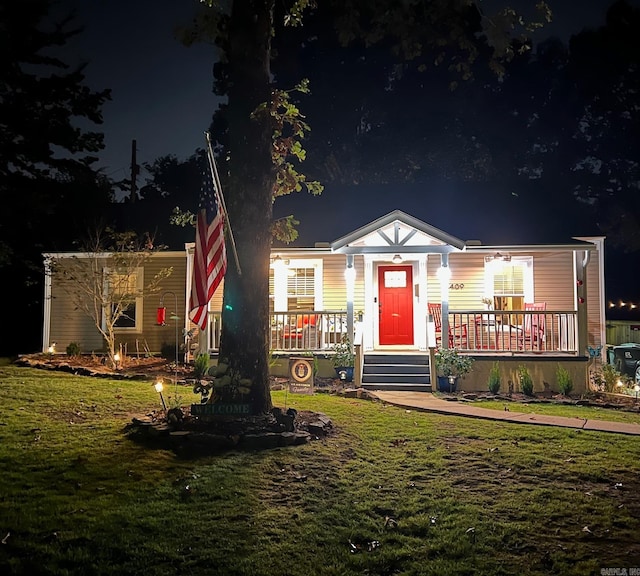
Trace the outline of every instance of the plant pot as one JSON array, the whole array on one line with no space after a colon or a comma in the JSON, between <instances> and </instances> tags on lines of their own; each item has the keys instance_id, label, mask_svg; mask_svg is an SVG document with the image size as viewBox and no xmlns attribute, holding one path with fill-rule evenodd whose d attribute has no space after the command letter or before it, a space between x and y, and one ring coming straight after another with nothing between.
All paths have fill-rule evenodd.
<instances>
[{"instance_id":1,"label":"plant pot","mask_svg":"<svg viewBox=\"0 0 640 576\"><path fill-rule=\"evenodd\" d=\"M458 377L454 378L453 383L450 382L449 377L445 376L438 376L438 391L447 393L456 391Z\"/></svg>"},{"instance_id":2,"label":"plant pot","mask_svg":"<svg viewBox=\"0 0 640 576\"><path fill-rule=\"evenodd\" d=\"M334 367L336 374L341 381L348 382L353 382L354 367Z\"/></svg>"}]
</instances>

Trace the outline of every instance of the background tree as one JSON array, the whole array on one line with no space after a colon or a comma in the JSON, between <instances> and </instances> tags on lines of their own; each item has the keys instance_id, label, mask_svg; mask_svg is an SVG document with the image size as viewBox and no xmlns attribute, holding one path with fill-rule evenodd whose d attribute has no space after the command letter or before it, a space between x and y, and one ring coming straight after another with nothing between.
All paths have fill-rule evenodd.
<instances>
[{"instance_id":1,"label":"background tree","mask_svg":"<svg viewBox=\"0 0 640 576\"><path fill-rule=\"evenodd\" d=\"M98 124L102 123L101 106L109 97L109 91L91 92L84 84L83 67L71 70L55 55L57 50L79 31L69 17L56 21L50 17L52 3L48 0L26 0L0 3L0 192L4 200L4 208L0 213L0 269L5 280L5 297L10 304L3 317L7 325L29 327L20 331L17 339L13 330L2 331L0 348L4 354L41 348L36 327L42 324L43 294L42 251L53 249L69 249L81 230L99 214L103 213L111 198L109 182L91 167L97 158L93 155L102 148L102 134L78 128L79 119Z\"/></svg>"}]
</instances>

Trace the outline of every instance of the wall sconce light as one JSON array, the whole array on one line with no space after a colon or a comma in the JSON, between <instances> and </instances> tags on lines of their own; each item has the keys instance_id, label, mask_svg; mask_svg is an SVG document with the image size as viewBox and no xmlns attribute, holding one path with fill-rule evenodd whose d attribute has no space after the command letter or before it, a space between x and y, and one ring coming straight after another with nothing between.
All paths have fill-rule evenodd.
<instances>
[{"instance_id":1,"label":"wall sconce light","mask_svg":"<svg viewBox=\"0 0 640 576\"><path fill-rule=\"evenodd\" d=\"M501 254L500 252L496 252L494 255L486 256L484 261L488 263L493 262L510 262L511 260L511 256L507 254Z\"/></svg>"},{"instance_id":2,"label":"wall sconce light","mask_svg":"<svg viewBox=\"0 0 640 576\"><path fill-rule=\"evenodd\" d=\"M403 259L401 255L397 254L393 256L392 261L395 264L401 264L403 261Z\"/></svg>"},{"instance_id":3,"label":"wall sconce light","mask_svg":"<svg viewBox=\"0 0 640 576\"><path fill-rule=\"evenodd\" d=\"M154 385L155 390L159 393L159 394L164 411L166 412L167 408L166 409L166 404L162 394L163 388L163 382L159 379Z\"/></svg>"}]
</instances>

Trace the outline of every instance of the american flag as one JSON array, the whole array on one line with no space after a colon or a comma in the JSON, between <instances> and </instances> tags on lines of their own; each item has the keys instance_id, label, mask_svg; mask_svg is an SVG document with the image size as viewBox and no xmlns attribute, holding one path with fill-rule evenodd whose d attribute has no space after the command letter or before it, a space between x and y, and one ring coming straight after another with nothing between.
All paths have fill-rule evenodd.
<instances>
[{"instance_id":1,"label":"american flag","mask_svg":"<svg viewBox=\"0 0 640 576\"><path fill-rule=\"evenodd\" d=\"M227 264L224 236L224 217L220 207L219 192L212 178L208 163L203 171L203 182L200 195L196 226L196 235L192 283L189 307L189 318L204 331L207 327L208 317L208 304L225 275Z\"/></svg>"}]
</instances>

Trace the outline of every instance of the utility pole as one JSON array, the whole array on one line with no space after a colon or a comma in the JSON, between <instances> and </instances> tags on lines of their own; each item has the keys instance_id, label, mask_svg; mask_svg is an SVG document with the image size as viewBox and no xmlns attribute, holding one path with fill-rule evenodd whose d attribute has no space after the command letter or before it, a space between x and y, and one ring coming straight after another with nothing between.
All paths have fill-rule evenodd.
<instances>
[{"instance_id":1,"label":"utility pole","mask_svg":"<svg viewBox=\"0 0 640 576\"><path fill-rule=\"evenodd\" d=\"M136 141L134 138L132 141L131 154L131 188L130 201L134 203L137 199L137 184L136 179L139 172L139 166L137 165L136 154Z\"/></svg>"}]
</instances>

